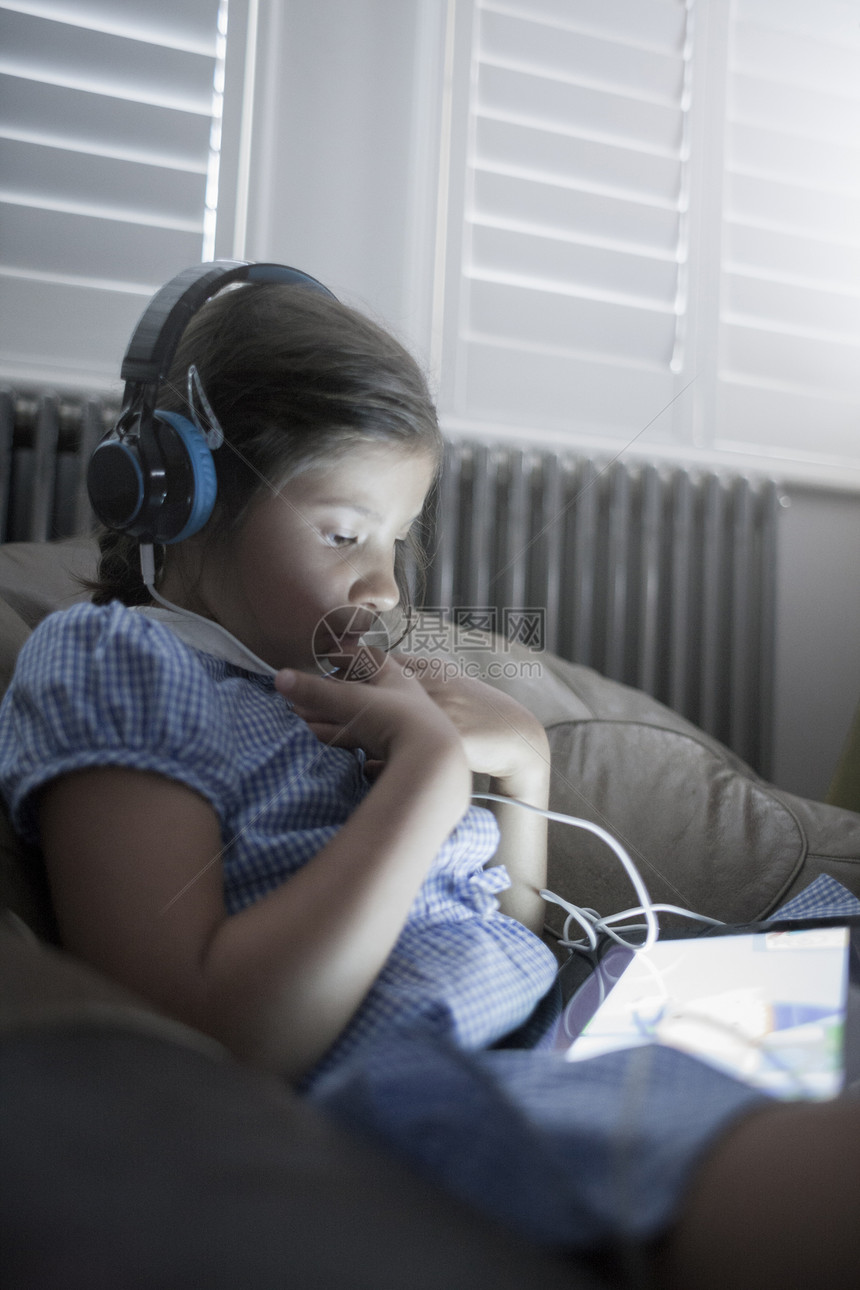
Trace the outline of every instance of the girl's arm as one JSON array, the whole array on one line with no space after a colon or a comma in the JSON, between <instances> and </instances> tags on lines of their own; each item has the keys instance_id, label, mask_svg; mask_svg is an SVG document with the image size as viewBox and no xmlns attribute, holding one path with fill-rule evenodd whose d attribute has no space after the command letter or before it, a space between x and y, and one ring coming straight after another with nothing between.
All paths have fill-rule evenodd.
<instances>
[{"instance_id":1,"label":"girl's arm","mask_svg":"<svg viewBox=\"0 0 860 1290\"><path fill-rule=\"evenodd\" d=\"M547 822L544 817L516 806L495 802L485 802L496 816L500 828L501 842L492 863L504 864L511 878L512 886L499 895L499 904L503 912L516 918L536 934L541 936L545 921L545 902L539 893L547 884ZM545 733L541 727L545 752L538 755L530 768L499 778L490 778L489 791L505 797L514 798L543 809L547 809L549 792L549 749ZM528 745L536 748L540 742L536 739Z\"/></svg>"},{"instance_id":2,"label":"girl's arm","mask_svg":"<svg viewBox=\"0 0 860 1290\"><path fill-rule=\"evenodd\" d=\"M43 791L40 809L42 844L63 941L68 948L173 1014L213 1034L242 1057L295 1077L311 1067L344 1028L387 958L431 862L468 805L470 777L461 741L450 720L394 663L363 686L297 674L278 678L278 684L315 729L335 743L361 746L385 764L370 792L328 845L282 886L238 914L226 917L222 893L220 825L211 805L189 788L158 775L112 767L80 771L54 781Z\"/></svg>"},{"instance_id":3,"label":"girl's arm","mask_svg":"<svg viewBox=\"0 0 860 1290\"><path fill-rule=\"evenodd\" d=\"M471 771L491 776L488 791L545 809L549 803L550 753L546 734L540 722L513 698L475 679L442 677L434 668L432 660L409 658L409 665L432 698L450 718L462 737ZM547 827L545 818L516 806L487 802L499 822L501 839L493 864L504 864L511 878L511 887L499 895L501 911L516 918L538 935L543 929L546 910L539 891L546 886Z\"/></svg>"}]
</instances>

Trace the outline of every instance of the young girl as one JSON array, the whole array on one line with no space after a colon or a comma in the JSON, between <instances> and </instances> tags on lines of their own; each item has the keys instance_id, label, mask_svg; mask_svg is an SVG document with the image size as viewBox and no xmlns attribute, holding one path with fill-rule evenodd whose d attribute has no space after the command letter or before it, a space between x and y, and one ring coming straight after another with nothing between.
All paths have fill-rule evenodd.
<instances>
[{"instance_id":1,"label":"young girl","mask_svg":"<svg viewBox=\"0 0 860 1290\"><path fill-rule=\"evenodd\" d=\"M271 283L226 290L202 306L185 331L158 407L187 414L190 387L227 437L215 453L216 509L200 532L160 549L154 585L143 583L136 540L106 532L93 600L45 620L24 648L0 721L0 779L20 833L42 849L63 944L168 1012L218 1037L241 1058L281 1073L348 1123L375 1132L461 1196L541 1241L583 1250L642 1249L664 1284L793 1286L805 1240L820 1284L847 1285L860 1266L853 1214L860 1135L855 1105L781 1108L690 1058L655 1047L570 1065L548 1051L504 1047L554 984L557 960L541 939L545 844L543 820L511 802L546 806L549 759L544 729L514 701L476 682L425 682L361 640L379 616L394 613L403 595L403 562L440 464L440 440L433 405L416 365L392 338L321 291ZM486 773L501 801L491 811L469 804L472 773ZM359 655L373 663L362 685L325 675L320 660L341 669ZM829 1254L813 1247L817 1204L833 1227Z\"/></svg>"}]
</instances>

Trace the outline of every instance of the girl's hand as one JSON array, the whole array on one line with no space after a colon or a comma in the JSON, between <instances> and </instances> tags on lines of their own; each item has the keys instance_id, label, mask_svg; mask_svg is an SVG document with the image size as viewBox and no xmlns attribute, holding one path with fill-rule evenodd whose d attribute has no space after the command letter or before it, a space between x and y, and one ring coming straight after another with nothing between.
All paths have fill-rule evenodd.
<instances>
[{"instance_id":1,"label":"girl's hand","mask_svg":"<svg viewBox=\"0 0 860 1290\"><path fill-rule=\"evenodd\" d=\"M379 665L375 674L362 683L339 680L335 677L283 670L276 675L275 686L323 743L346 748L361 747L372 762L387 762L396 748L416 742L462 757L463 753L457 730L441 706L433 702L417 680L405 674L399 661L375 649L371 653Z\"/></svg>"},{"instance_id":2,"label":"girl's hand","mask_svg":"<svg viewBox=\"0 0 860 1290\"><path fill-rule=\"evenodd\" d=\"M446 678L432 659L409 658L408 671L414 672L424 691L447 716L460 735L471 771L490 775L490 790L504 798L515 799L545 809L548 802L550 760L548 740L540 722L513 698L471 677ZM505 865L513 885L501 894L499 902L501 911L519 920L539 935L544 924L544 905L539 893L546 884L546 822L542 817L507 802L487 804L498 820L502 839L493 862Z\"/></svg>"},{"instance_id":3,"label":"girl's hand","mask_svg":"<svg viewBox=\"0 0 860 1290\"><path fill-rule=\"evenodd\" d=\"M516 700L479 680L464 677L446 678L434 664L434 660L411 656L400 656L409 674L416 678L424 691L447 716L460 734L471 771L502 781L516 779L536 771L547 771L549 763L549 750L547 738L541 723Z\"/></svg>"}]
</instances>

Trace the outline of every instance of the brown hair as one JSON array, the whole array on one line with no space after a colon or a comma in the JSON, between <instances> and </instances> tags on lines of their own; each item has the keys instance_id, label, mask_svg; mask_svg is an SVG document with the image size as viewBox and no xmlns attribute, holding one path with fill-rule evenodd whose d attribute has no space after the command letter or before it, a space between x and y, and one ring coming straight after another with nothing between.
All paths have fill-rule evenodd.
<instances>
[{"instance_id":1,"label":"brown hair","mask_svg":"<svg viewBox=\"0 0 860 1290\"><path fill-rule=\"evenodd\" d=\"M188 367L195 364L208 400L225 433L225 444L213 453L217 479L217 499L210 524L213 532L223 535L240 522L250 502L262 489L281 485L300 472L342 454L360 443L379 441L429 453L439 464L442 444L434 406L420 367L397 340L368 318L320 292L299 285L261 284L228 288L205 304L189 323L157 402L160 409L188 414L186 391ZM106 530L100 537L101 559L97 578L90 586L95 604L117 599L129 605L146 603L150 598L140 576L137 539ZM402 599L408 599L406 569L396 569ZM420 564L420 542L412 545L411 562Z\"/></svg>"}]
</instances>

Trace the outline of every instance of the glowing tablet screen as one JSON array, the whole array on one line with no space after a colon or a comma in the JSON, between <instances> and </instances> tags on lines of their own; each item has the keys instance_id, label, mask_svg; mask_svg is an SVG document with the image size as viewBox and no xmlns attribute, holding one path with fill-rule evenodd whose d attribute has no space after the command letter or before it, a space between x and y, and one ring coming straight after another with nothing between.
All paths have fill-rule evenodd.
<instances>
[{"instance_id":1,"label":"glowing tablet screen","mask_svg":"<svg viewBox=\"0 0 860 1290\"><path fill-rule=\"evenodd\" d=\"M612 947L597 970L566 1006L556 1043L572 1062L619 1049L654 1043L672 1046L695 1056L773 1096L786 1099L835 1097L843 1088L845 1024L849 974L849 929L841 925L678 940L660 940L651 950L633 955L622 947Z\"/></svg>"}]
</instances>

